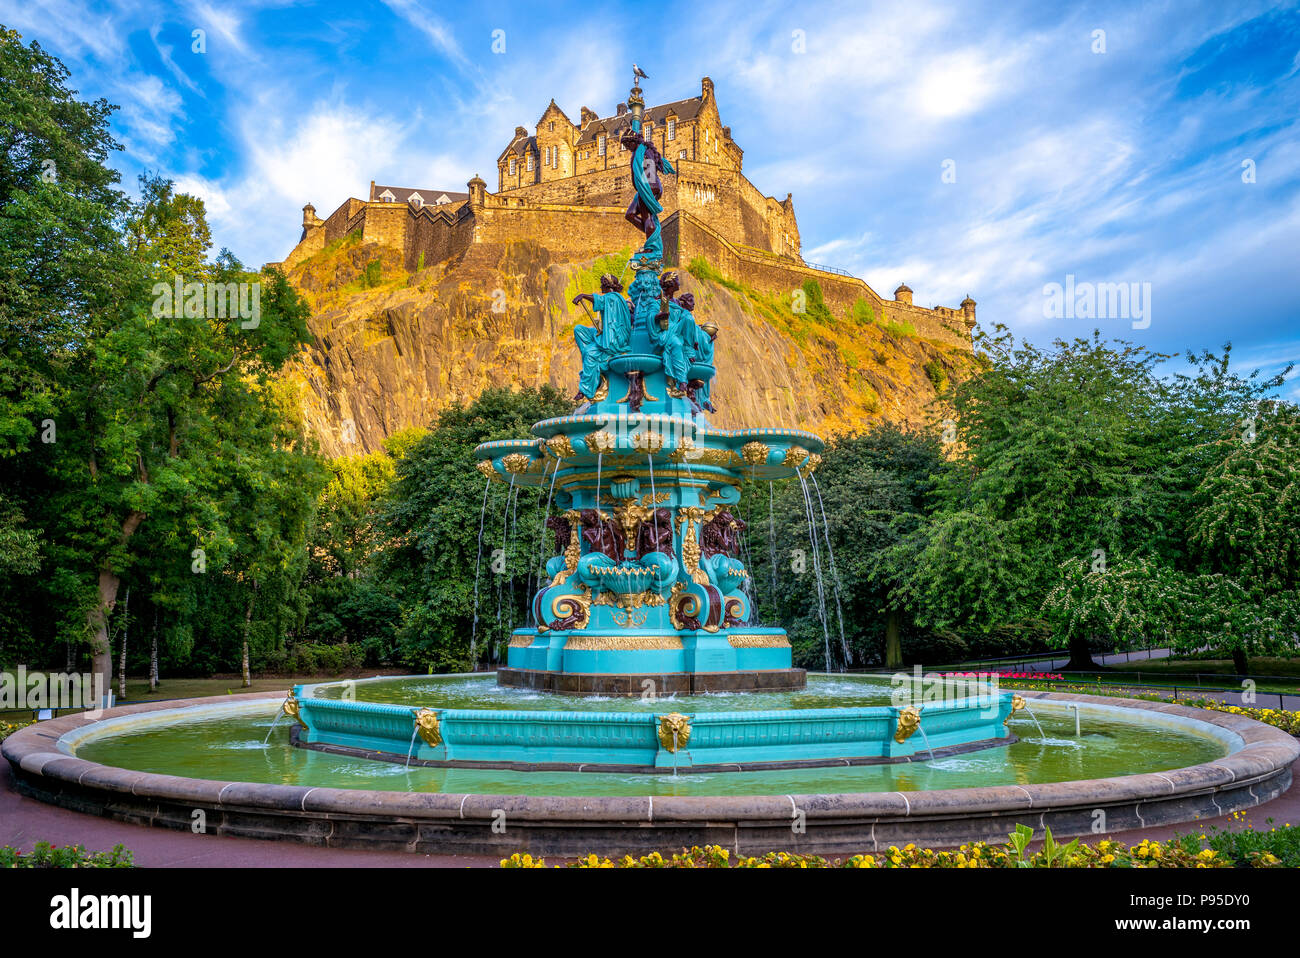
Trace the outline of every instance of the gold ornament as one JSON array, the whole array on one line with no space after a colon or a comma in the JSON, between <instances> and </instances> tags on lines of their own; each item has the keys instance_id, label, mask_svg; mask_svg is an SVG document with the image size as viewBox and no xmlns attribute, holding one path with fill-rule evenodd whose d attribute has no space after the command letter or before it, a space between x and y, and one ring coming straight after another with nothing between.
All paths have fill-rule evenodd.
<instances>
[{"instance_id":1,"label":"gold ornament","mask_svg":"<svg viewBox=\"0 0 1300 958\"><path fill-rule=\"evenodd\" d=\"M783 635L749 634L735 634L727 636L729 645L734 648L791 648L787 637Z\"/></svg>"},{"instance_id":2,"label":"gold ornament","mask_svg":"<svg viewBox=\"0 0 1300 958\"><path fill-rule=\"evenodd\" d=\"M659 717L658 737L661 745L665 750L674 753L686 747L691 735L691 726L689 717L680 713L670 713Z\"/></svg>"},{"instance_id":3,"label":"gold ornament","mask_svg":"<svg viewBox=\"0 0 1300 958\"><path fill-rule=\"evenodd\" d=\"M478 461L477 466L478 471L487 478L492 478L497 474L491 460L486 459Z\"/></svg>"},{"instance_id":4,"label":"gold ornament","mask_svg":"<svg viewBox=\"0 0 1300 958\"><path fill-rule=\"evenodd\" d=\"M578 562L581 556L581 513L577 510L568 510L563 515L570 523L570 539L564 553L566 567L558 573L552 581L552 587L564 584L571 575L576 571Z\"/></svg>"},{"instance_id":5,"label":"gold ornament","mask_svg":"<svg viewBox=\"0 0 1300 958\"><path fill-rule=\"evenodd\" d=\"M1024 698L1018 694L1013 694L1011 702L1011 710L1004 722L1004 727L1009 726L1009 722L1016 712L1026 708L1026 703Z\"/></svg>"},{"instance_id":6,"label":"gold ornament","mask_svg":"<svg viewBox=\"0 0 1300 958\"><path fill-rule=\"evenodd\" d=\"M302 715L300 709L300 704L291 690L282 707L283 713L291 719L298 722L302 726L305 731L310 731L305 719Z\"/></svg>"},{"instance_id":7,"label":"gold ornament","mask_svg":"<svg viewBox=\"0 0 1300 958\"><path fill-rule=\"evenodd\" d=\"M664 445L664 437L661 433L653 431L646 431L632 435L631 440L634 450L647 455L658 453Z\"/></svg>"},{"instance_id":8,"label":"gold ornament","mask_svg":"<svg viewBox=\"0 0 1300 958\"><path fill-rule=\"evenodd\" d=\"M615 436L607 430L601 430L586 435L586 442L589 450L593 450L597 453L603 455L613 452L616 444Z\"/></svg>"},{"instance_id":9,"label":"gold ornament","mask_svg":"<svg viewBox=\"0 0 1300 958\"><path fill-rule=\"evenodd\" d=\"M649 650L679 650L683 648L681 638L676 635L618 635L614 636L596 635L574 635L566 640L564 648L579 651L626 651Z\"/></svg>"},{"instance_id":10,"label":"gold ornament","mask_svg":"<svg viewBox=\"0 0 1300 958\"><path fill-rule=\"evenodd\" d=\"M902 744L919 729L921 719L919 707L909 706L900 712L896 731L894 739L897 743Z\"/></svg>"},{"instance_id":11,"label":"gold ornament","mask_svg":"<svg viewBox=\"0 0 1300 958\"><path fill-rule=\"evenodd\" d=\"M744 462L753 466L766 463L770 452L770 448L767 444L757 441L752 441L745 444L740 451Z\"/></svg>"},{"instance_id":12,"label":"gold ornament","mask_svg":"<svg viewBox=\"0 0 1300 958\"><path fill-rule=\"evenodd\" d=\"M702 586L710 585L708 575L700 567L701 550L696 537L695 524L705 518L705 512L702 508L694 506L683 506L678 509L677 524L682 543L681 548L683 565L693 581Z\"/></svg>"},{"instance_id":13,"label":"gold ornament","mask_svg":"<svg viewBox=\"0 0 1300 958\"><path fill-rule=\"evenodd\" d=\"M520 453L511 453L502 457L502 464L505 469L512 474L517 475L526 472L531 462L531 457Z\"/></svg>"},{"instance_id":14,"label":"gold ornament","mask_svg":"<svg viewBox=\"0 0 1300 958\"><path fill-rule=\"evenodd\" d=\"M592 398L593 401L598 402L605 400L608 396L609 390L609 385L606 376L602 374L599 386L595 394Z\"/></svg>"},{"instance_id":15,"label":"gold ornament","mask_svg":"<svg viewBox=\"0 0 1300 958\"><path fill-rule=\"evenodd\" d=\"M591 597L588 591L584 589L583 594L564 594L556 597L551 604L551 614L556 619L563 619L581 610L581 615L577 624L570 628L586 629L590 622L591 617L590 613Z\"/></svg>"},{"instance_id":16,"label":"gold ornament","mask_svg":"<svg viewBox=\"0 0 1300 958\"><path fill-rule=\"evenodd\" d=\"M796 470L808 456L808 451L802 447L798 446L791 446L787 451L784 460L784 464Z\"/></svg>"},{"instance_id":17,"label":"gold ornament","mask_svg":"<svg viewBox=\"0 0 1300 958\"><path fill-rule=\"evenodd\" d=\"M440 731L440 725L437 713L427 708L420 708L415 715L415 729L423 740L431 747L438 747L443 743Z\"/></svg>"},{"instance_id":18,"label":"gold ornament","mask_svg":"<svg viewBox=\"0 0 1300 958\"><path fill-rule=\"evenodd\" d=\"M562 434L550 437L546 442L546 446L557 459L569 459L576 456L576 452L569 437Z\"/></svg>"}]
</instances>

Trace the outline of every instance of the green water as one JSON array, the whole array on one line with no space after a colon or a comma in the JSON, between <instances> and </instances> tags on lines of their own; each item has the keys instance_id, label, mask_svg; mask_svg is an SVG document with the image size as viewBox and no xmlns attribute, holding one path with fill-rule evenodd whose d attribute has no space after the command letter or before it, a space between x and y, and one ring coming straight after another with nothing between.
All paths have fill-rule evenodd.
<instances>
[{"instance_id":1,"label":"green water","mask_svg":"<svg viewBox=\"0 0 1300 958\"><path fill-rule=\"evenodd\" d=\"M1123 719L1084 716L1082 738L1075 738L1073 714L1038 709L1044 737L1022 712L1011 720L1011 729L1023 739L1012 745L933 761L894 765L699 774L666 775L417 768L330 755L288 745L288 723L281 718L266 747L262 745L279 706L268 701L265 713L222 718L181 718L167 724L104 735L80 745L76 755L91 761L142 771L206 779L399 791L548 795L746 795L892 791L1041 783L1169 770L1221 758L1227 750L1220 742L1182 729L1145 725ZM576 708L575 701L519 693L497 693L491 677L356 684L358 699L374 701L408 701L400 696L442 692L421 702L439 707ZM751 696L703 696L671 700L681 710L699 710L698 701L715 710L787 707L796 698L821 706L885 704L890 686L847 678L810 678L808 692ZM637 707L637 700L583 700L581 709ZM763 699L767 704L753 705L745 699Z\"/></svg>"},{"instance_id":2,"label":"green water","mask_svg":"<svg viewBox=\"0 0 1300 958\"><path fill-rule=\"evenodd\" d=\"M743 693L661 696L649 701L636 697L585 697L567 696L498 686L491 675L401 678L328 685L315 689L319 698L338 699L346 695L362 702L458 709L574 711L720 712L839 707L881 706L890 704L891 687L888 681L874 676L809 676L807 689L795 692Z\"/></svg>"}]
</instances>

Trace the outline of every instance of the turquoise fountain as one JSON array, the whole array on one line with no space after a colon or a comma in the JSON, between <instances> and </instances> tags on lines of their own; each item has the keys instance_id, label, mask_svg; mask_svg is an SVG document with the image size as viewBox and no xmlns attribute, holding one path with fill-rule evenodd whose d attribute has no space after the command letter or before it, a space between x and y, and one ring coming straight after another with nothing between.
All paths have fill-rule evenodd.
<instances>
[{"instance_id":1,"label":"turquoise fountain","mask_svg":"<svg viewBox=\"0 0 1300 958\"><path fill-rule=\"evenodd\" d=\"M790 694L805 688L806 672L794 666L786 630L753 625L748 573L741 560L744 523L735 513L742 480L808 479L818 466L825 443L810 432L776 427L724 430L709 426L717 326L694 320L694 298L663 263L661 177L676 171L641 134L643 93L635 82L629 98L630 127L624 134L635 192L625 216L645 240L624 271L634 275L624 297L622 277L603 275L600 292L577 295L573 303L591 311L592 324L574 330L582 364L575 414L536 423L532 438L488 442L477 447L478 469L489 480L546 490L547 525L555 541L540 587L530 599L530 625L513 633L498 685L535 694L641 698L645 708L593 711L442 709L350 700L298 687L289 706L303 727L295 741L301 745L418 763L619 770L700 769L904 761L946 750L1006 744L1013 697L992 692L925 705L925 724L909 693L890 706L720 711L711 702L689 714L664 708L665 702L709 694Z\"/></svg>"},{"instance_id":2,"label":"turquoise fountain","mask_svg":"<svg viewBox=\"0 0 1300 958\"><path fill-rule=\"evenodd\" d=\"M515 485L543 486L560 511L547 522L555 536L555 555L547 562L545 584L532 598L531 626L513 633L506 667L497 671L500 684L578 695L625 695L788 690L805 686L805 671L792 667L791 648L784 629L753 627L741 550L742 521L734 514L742 478L771 480L812 474L824 443L810 432L777 428L714 430L708 422L717 326L696 324L692 294L680 294L676 272L664 270L659 177L676 171L640 133L644 98L636 85L629 96L630 130L624 134L635 193L626 215L646 241L627 265L634 277L624 298L621 277L602 276L600 294L579 294L574 305L591 306L593 325L574 330L582 361L577 413L535 424L532 439L490 442L476 449L483 475Z\"/></svg>"}]
</instances>

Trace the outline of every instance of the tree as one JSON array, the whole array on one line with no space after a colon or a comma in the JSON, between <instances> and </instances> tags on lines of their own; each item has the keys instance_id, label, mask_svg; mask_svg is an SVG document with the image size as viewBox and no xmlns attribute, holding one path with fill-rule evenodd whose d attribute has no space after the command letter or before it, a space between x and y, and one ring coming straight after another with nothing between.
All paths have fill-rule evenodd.
<instances>
[{"instance_id":1,"label":"tree","mask_svg":"<svg viewBox=\"0 0 1300 958\"><path fill-rule=\"evenodd\" d=\"M1212 463L1193 495L1189 538L1205 574L1201 581L1221 583L1213 592L1220 606L1210 612L1209 622L1220 623L1208 641L1204 629L1190 634L1231 653L1237 673L1247 675L1249 654L1296 651L1296 622L1300 620L1300 410L1287 403L1266 403L1210 446L1208 460ZM1225 616L1232 628L1224 627Z\"/></svg>"},{"instance_id":2,"label":"tree","mask_svg":"<svg viewBox=\"0 0 1300 958\"><path fill-rule=\"evenodd\" d=\"M1104 641L1114 644L1137 644L1151 635L1169 635L1185 606L1188 592L1183 579L1149 559L1128 560L1113 555L1104 563L1090 557L1065 559L1058 568L1058 580L1043 601L1043 612L1057 635L1063 638L1071 650L1072 658L1067 670L1082 671L1091 666L1091 659L1076 660L1091 645Z\"/></svg>"},{"instance_id":3,"label":"tree","mask_svg":"<svg viewBox=\"0 0 1300 958\"><path fill-rule=\"evenodd\" d=\"M398 637L398 658L410 667L446 669L470 668L485 651L501 647L511 626L525 621L528 586L541 571L537 550L546 503L546 490L518 486L512 499L508 484L487 480L475 469L474 447L483 441L524 436L536 421L570 413L572 403L550 385L537 389L490 388L467 406L445 409L432 429L399 462L380 523L390 544L382 553L381 574L402 602L403 620ZM503 548L500 574L491 570L493 548ZM487 529L480 563L479 528ZM475 636L476 589L479 619Z\"/></svg>"}]
</instances>

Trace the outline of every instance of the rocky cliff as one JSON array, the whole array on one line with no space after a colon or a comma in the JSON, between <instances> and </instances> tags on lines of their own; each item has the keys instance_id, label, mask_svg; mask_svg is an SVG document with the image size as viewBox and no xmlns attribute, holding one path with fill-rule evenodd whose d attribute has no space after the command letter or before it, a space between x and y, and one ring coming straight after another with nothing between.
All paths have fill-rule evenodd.
<instances>
[{"instance_id":1,"label":"rocky cliff","mask_svg":"<svg viewBox=\"0 0 1300 958\"><path fill-rule=\"evenodd\" d=\"M535 241L473 245L464 256L408 273L397 251L350 236L291 268L288 277L311 303L314 345L304 351L291 375L301 379L304 415L327 455L374 451L386 436L408 426L429 424L447 405L468 401L489 385L553 385L572 395L581 365L571 332L576 324L590 322L586 311L569 303L577 292L597 291L601 272L620 273L631 250L586 264L560 261ZM695 293L697 319L712 318L719 326L712 423L721 427L770 424L807 428L825 435L861 428L881 419L917 425L927 417L927 407L950 378L965 376L973 360L969 350L921 337L905 325L877 321L868 308L838 316L812 299L804 312L793 312L790 299L764 295L733 281L697 260L681 271L683 290Z\"/></svg>"}]
</instances>

